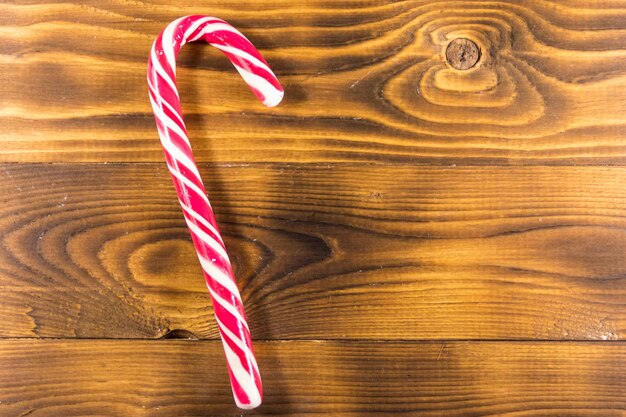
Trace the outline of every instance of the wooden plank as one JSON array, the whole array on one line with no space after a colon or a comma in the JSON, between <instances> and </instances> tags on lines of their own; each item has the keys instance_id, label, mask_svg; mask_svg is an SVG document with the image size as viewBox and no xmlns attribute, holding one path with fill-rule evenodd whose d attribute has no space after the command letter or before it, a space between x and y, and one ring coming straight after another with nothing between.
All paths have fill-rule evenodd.
<instances>
[{"instance_id":1,"label":"wooden plank","mask_svg":"<svg viewBox=\"0 0 626 417\"><path fill-rule=\"evenodd\" d=\"M626 167L437 167L354 165L256 165L201 166L231 256L247 308L253 336L262 339L343 338L414 339L623 339L626 335L626 189ZM0 336L154 338L180 328L202 338L217 338L206 288L164 164L93 164L89 165L35 164L4 164L0 170Z\"/></svg>"},{"instance_id":2,"label":"wooden plank","mask_svg":"<svg viewBox=\"0 0 626 417\"><path fill-rule=\"evenodd\" d=\"M439 164L461 163L530 164L623 164L625 160L626 110L626 2L617 0L588 2L508 1L410 1L202 0L190 6L177 2L126 2L93 0L76 3L3 2L0 6L0 83L1 161L162 161L162 157L146 93L145 64L150 43L164 25L177 16L198 12L219 15L237 25L261 48L287 88L285 104L269 111L256 102L224 58L209 47L187 46L181 55L180 87L192 141L199 160L207 162L418 161ZM457 37L471 38L484 51L478 65L469 71L450 70L444 62L446 43Z\"/></svg>"},{"instance_id":3,"label":"wooden plank","mask_svg":"<svg viewBox=\"0 0 626 417\"><path fill-rule=\"evenodd\" d=\"M265 401L261 408L244 415L321 416L385 416L393 414L412 416L623 416L626 408L626 350L623 343L425 343L329 342L264 342L256 345L264 383ZM0 345L0 414L5 415L31 415L40 417L101 415L192 416L239 416L241 412L232 403L220 342L167 341L37 340L1 340Z\"/></svg>"}]
</instances>

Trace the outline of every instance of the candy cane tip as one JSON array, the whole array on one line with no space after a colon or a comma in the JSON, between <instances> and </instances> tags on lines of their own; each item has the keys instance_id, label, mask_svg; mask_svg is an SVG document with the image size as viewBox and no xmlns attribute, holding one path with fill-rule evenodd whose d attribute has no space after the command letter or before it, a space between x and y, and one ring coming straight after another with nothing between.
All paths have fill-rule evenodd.
<instances>
[{"instance_id":1,"label":"candy cane tip","mask_svg":"<svg viewBox=\"0 0 626 417\"><path fill-rule=\"evenodd\" d=\"M250 410L258 407L262 404L262 400L258 399L249 403L240 403L239 401L235 400L236 404L238 408L246 410Z\"/></svg>"},{"instance_id":2,"label":"candy cane tip","mask_svg":"<svg viewBox=\"0 0 626 417\"><path fill-rule=\"evenodd\" d=\"M284 96L284 91L275 90L270 94L269 94L264 98L263 103L266 106L271 108L277 106L282 100Z\"/></svg>"}]
</instances>

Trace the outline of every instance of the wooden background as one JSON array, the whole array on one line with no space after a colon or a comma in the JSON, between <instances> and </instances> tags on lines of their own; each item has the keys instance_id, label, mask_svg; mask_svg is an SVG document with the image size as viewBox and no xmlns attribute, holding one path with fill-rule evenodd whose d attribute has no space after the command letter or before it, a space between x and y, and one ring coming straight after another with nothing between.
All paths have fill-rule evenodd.
<instances>
[{"instance_id":1,"label":"wooden background","mask_svg":"<svg viewBox=\"0 0 626 417\"><path fill-rule=\"evenodd\" d=\"M94 0L77 3L4 0L0 12L0 416L265 416L626 416L626 0L511 1L237 0L166 1ZM166 23L183 14L216 14L240 28L261 50L286 87L286 99L277 109L262 108L218 51L205 45L188 45L180 56L179 84L191 140L235 266L256 345L266 391L265 405L251 413L234 408L210 302L164 161L148 100L145 73L149 45ZM452 70L445 62L445 46L456 37L473 39L483 53L478 65L467 71Z\"/></svg>"}]
</instances>

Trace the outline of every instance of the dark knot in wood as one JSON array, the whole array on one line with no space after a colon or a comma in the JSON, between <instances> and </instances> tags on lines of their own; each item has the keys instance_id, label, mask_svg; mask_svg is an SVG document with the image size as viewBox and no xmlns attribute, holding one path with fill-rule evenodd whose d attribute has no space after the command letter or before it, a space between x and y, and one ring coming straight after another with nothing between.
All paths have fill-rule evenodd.
<instances>
[{"instance_id":1,"label":"dark knot in wood","mask_svg":"<svg viewBox=\"0 0 626 417\"><path fill-rule=\"evenodd\" d=\"M446 50L446 61L454 68L460 70L467 70L475 66L480 58L480 51L477 45L471 40L464 38L458 38L450 42Z\"/></svg>"}]
</instances>

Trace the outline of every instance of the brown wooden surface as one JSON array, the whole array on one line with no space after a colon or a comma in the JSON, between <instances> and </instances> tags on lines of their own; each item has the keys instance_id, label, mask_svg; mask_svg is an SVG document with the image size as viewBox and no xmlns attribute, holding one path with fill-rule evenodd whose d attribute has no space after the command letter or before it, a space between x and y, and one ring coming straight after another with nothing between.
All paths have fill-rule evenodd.
<instances>
[{"instance_id":1,"label":"brown wooden surface","mask_svg":"<svg viewBox=\"0 0 626 417\"><path fill-rule=\"evenodd\" d=\"M264 377L266 392L265 404L256 411L243 415L334 416L344 417L400 415L413 416L599 416L604 417L623 416L626 405L624 381L626 377L626 350L623 343L484 343L401 343L298 341L258 342L259 365L266 370ZM241 416L232 407L221 342L149 341L64 341L6 340L0 346L0 390L3 394L0 409L2 415L43 417L97 415L144 416Z\"/></svg>"},{"instance_id":2,"label":"brown wooden surface","mask_svg":"<svg viewBox=\"0 0 626 417\"><path fill-rule=\"evenodd\" d=\"M187 45L180 55L179 84L191 140L238 276L257 349L266 392L265 405L248 415L319 416L626 416L626 227L626 0L564 1L201 0L196 2L91 0L80 2L20 0L0 3L0 416L241 416L233 404L209 300L163 159L147 97L145 74L148 47L164 25L181 14L216 14L240 28L261 50L286 87L284 104L269 110L257 103L228 63L216 50L202 45ZM482 56L467 72L450 69L444 61L447 44L458 37L476 42Z\"/></svg>"},{"instance_id":3,"label":"brown wooden surface","mask_svg":"<svg viewBox=\"0 0 626 417\"><path fill-rule=\"evenodd\" d=\"M260 339L344 338L349 339L620 339L626 337L626 222L626 167L474 167L376 166L344 165L201 166L247 305L253 334ZM153 338L162 336L172 329L185 329L204 339L218 337L208 296L166 167L160 164L54 165L0 164L0 194L7 198L0 206L0 299L0 332L1 336Z\"/></svg>"},{"instance_id":4,"label":"brown wooden surface","mask_svg":"<svg viewBox=\"0 0 626 417\"><path fill-rule=\"evenodd\" d=\"M551 2L542 0L503 2L479 1L408 1L404 2L305 0L206 0L190 3L165 1L127 2L92 0L78 4L15 2L0 4L0 81L4 91L0 98L1 140L0 161L162 161L162 153L155 135L145 80L146 58L152 40L166 23L182 14L214 13L238 26L260 47L288 91L283 105L270 110L260 107L224 57L202 46L191 45L182 51L179 84L194 149L200 161L234 162L267 161L300 162L323 161L367 161L511 163L622 163L626 156L624 119L626 70L626 11L623 1ZM457 36L473 39L484 53L480 63L469 73L449 70L444 61L445 45Z\"/></svg>"}]
</instances>

